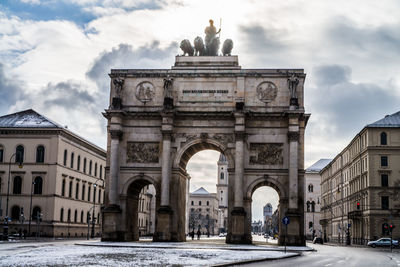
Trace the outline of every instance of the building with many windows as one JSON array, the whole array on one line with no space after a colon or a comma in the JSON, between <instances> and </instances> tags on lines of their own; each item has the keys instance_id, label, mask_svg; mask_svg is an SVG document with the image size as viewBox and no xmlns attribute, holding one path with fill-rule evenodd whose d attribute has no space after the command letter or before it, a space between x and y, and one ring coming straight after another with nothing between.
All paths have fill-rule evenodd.
<instances>
[{"instance_id":1,"label":"building with many windows","mask_svg":"<svg viewBox=\"0 0 400 267\"><path fill-rule=\"evenodd\" d=\"M400 181L399 177L400 169L400 111L366 126L357 134L346 148L341 152L320 172L321 178L321 223L323 230L323 238L336 242L350 242L364 245L368 240L390 235L389 226L394 224L393 238L400 238Z\"/></svg>"},{"instance_id":2,"label":"building with many windows","mask_svg":"<svg viewBox=\"0 0 400 267\"><path fill-rule=\"evenodd\" d=\"M156 201L156 191L153 185L151 184L143 187L139 195L138 212L138 218L139 236L150 236L154 234L155 228Z\"/></svg>"},{"instance_id":3,"label":"building with many windows","mask_svg":"<svg viewBox=\"0 0 400 267\"><path fill-rule=\"evenodd\" d=\"M0 117L0 206L1 228L8 217L9 234L22 232L33 235L39 232L41 236L68 236L79 237L88 235L88 221L95 235L100 235L100 208L104 201L104 184L106 152L102 149L63 127L30 109L24 111Z\"/></svg>"},{"instance_id":4,"label":"building with many windows","mask_svg":"<svg viewBox=\"0 0 400 267\"><path fill-rule=\"evenodd\" d=\"M322 229L320 223L320 201L321 189L320 185L321 181L321 177L319 173L332 159L321 159L306 169L305 173L304 186L305 190L304 191L304 221L305 219L304 228L304 232L306 236L306 239L312 239L316 236L322 236Z\"/></svg>"}]
</instances>

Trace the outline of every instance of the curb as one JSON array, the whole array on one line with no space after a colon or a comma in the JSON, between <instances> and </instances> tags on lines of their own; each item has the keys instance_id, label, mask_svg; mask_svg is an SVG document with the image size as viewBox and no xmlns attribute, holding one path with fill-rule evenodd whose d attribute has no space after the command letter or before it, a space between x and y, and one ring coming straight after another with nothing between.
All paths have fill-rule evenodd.
<instances>
[{"instance_id":1,"label":"curb","mask_svg":"<svg viewBox=\"0 0 400 267\"><path fill-rule=\"evenodd\" d=\"M301 253L297 253L294 255L290 255L285 257L273 258L264 258L249 260L242 261L236 262L226 263L214 265L209 266L211 267L223 267L227 266L240 265L252 263L267 261L271 261L285 259L301 256Z\"/></svg>"}]
</instances>

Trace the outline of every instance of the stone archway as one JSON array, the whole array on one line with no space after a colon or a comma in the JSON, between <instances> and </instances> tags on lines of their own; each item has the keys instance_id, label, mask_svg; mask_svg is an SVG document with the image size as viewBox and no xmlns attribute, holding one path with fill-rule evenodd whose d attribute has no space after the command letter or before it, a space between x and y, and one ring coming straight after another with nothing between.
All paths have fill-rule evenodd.
<instances>
[{"instance_id":1,"label":"stone archway","mask_svg":"<svg viewBox=\"0 0 400 267\"><path fill-rule=\"evenodd\" d=\"M194 153L206 149L216 150L225 154L228 160L229 186L229 211L227 243L251 243L251 233L249 225L249 192L262 183L268 183L272 176L282 197L281 202L286 202L284 211L291 219L289 245L305 245L303 222L304 132L309 116L304 109L304 71L300 69L240 69L237 56L195 57L178 55L174 66L167 70L111 70L110 107L103 114L108 121L108 133L105 207L103 211L103 240L121 240L136 239L127 234L130 226L118 224L126 218L134 216L128 212L126 203L135 203L130 198L138 189L124 190L132 177L149 177L141 182L133 182L132 187L140 187L144 181L155 183L159 200L154 241L185 241L185 205L187 189L186 164Z\"/></svg>"}]
</instances>

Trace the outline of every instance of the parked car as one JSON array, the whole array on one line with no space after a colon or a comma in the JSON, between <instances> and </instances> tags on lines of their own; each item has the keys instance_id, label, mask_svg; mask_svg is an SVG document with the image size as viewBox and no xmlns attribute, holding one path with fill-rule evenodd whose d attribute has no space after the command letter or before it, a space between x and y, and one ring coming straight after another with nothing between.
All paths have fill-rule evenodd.
<instances>
[{"instance_id":1,"label":"parked car","mask_svg":"<svg viewBox=\"0 0 400 267\"><path fill-rule=\"evenodd\" d=\"M375 241L370 241L366 244L369 246L374 248L379 246L384 247L390 247L391 243L392 243L392 247L398 246L400 241L392 239L392 242L390 238L381 238Z\"/></svg>"},{"instance_id":2,"label":"parked car","mask_svg":"<svg viewBox=\"0 0 400 267\"><path fill-rule=\"evenodd\" d=\"M315 237L313 240L313 244L320 243L318 244L323 244L323 239L320 237Z\"/></svg>"}]
</instances>

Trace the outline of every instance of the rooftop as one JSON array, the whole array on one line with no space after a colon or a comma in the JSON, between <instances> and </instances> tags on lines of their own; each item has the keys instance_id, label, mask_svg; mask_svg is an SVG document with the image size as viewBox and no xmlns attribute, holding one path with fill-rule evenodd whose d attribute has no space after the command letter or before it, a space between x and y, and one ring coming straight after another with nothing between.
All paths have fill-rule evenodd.
<instances>
[{"instance_id":1,"label":"rooftop","mask_svg":"<svg viewBox=\"0 0 400 267\"><path fill-rule=\"evenodd\" d=\"M207 190L202 187L200 187L200 188L190 194L206 195L209 195L210 194Z\"/></svg>"},{"instance_id":2,"label":"rooftop","mask_svg":"<svg viewBox=\"0 0 400 267\"><path fill-rule=\"evenodd\" d=\"M387 115L383 118L371 124L369 124L365 127L400 127L400 111L390 115Z\"/></svg>"},{"instance_id":3,"label":"rooftop","mask_svg":"<svg viewBox=\"0 0 400 267\"><path fill-rule=\"evenodd\" d=\"M54 122L42 115L31 109L11 114L5 115L0 117L0 128L63 128L62 126Z\"/></svg>"},{"instance_id":4,"label":"rooftop","mask_svg":"<svg viewBox=\"0 0 400 267\"><path fill-rule=\"evenodd\" d=\"M333 160L331 159L321 159L306 169L306 173L318 173Z\"/></svg>"}]
</instances>

